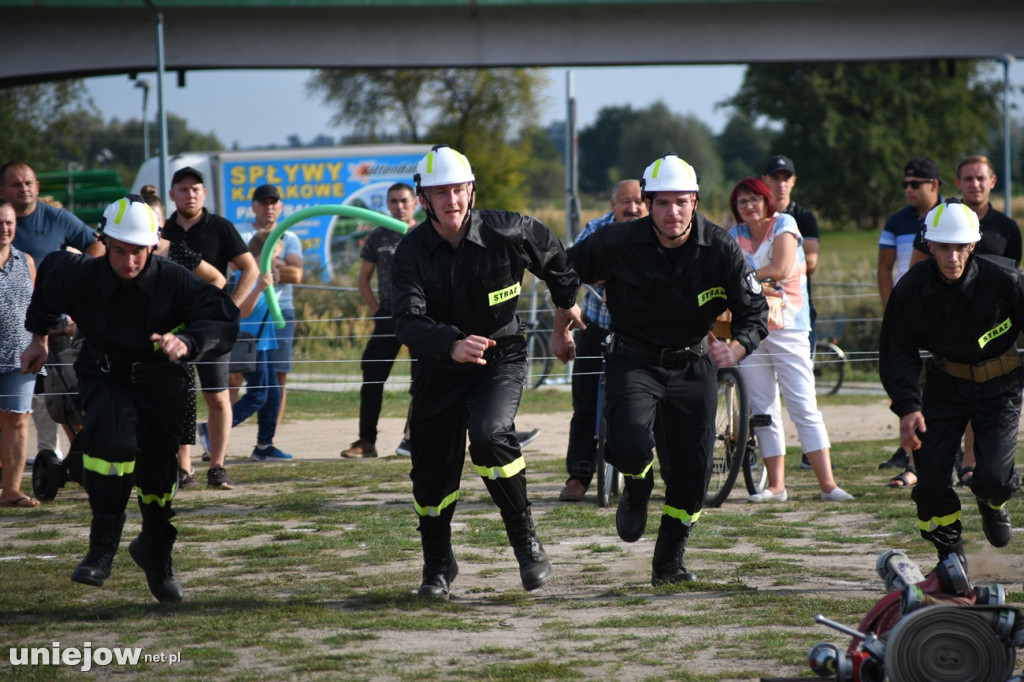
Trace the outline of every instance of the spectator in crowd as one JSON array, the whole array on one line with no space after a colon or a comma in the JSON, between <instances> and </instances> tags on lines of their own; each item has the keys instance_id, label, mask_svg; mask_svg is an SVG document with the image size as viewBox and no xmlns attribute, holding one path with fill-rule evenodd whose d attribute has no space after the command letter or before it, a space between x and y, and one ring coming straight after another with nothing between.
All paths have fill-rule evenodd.
<instances>
[{"instance_id":1,"label":"spectator in crowd","mask_svg":"<svg viewBox=\"0 0 1024 682\"><path fill-rule=\"evenodd\" d=\"M0 196L13 206L17 220L17 230L13 246L32 257L34 263L39 264L47 254L70 247L92 256L103 256L104 248L92 229L70 212L39 200L39 183L32 167L21 161L11 161L0 167ZM37 451L50 450L61 456L58 426L46 409L42 376L37 376L31 416L37 432ZM64 336L56 332L49 347L56 354L69 346L68 334L75 328L65 319L56 331L66 330Z\"/></svg>"},{"instance_id":2,"label":"spectator in crowd","mask_svg":"<svg viewBox=\"0 0 1024 682\"><path fill-rule=\"evenodd\" d=\"M391 298L391 265L396 247L404 235L379 225L373 229L365 240L360 255L362 261L358 281L360 295L373 315L374 329L361 358L362 381L360 395L359 438L340 454L346 458L372 458L378 455L376 447L378 421L383 401L384 384L390 374L396 357L403 344L395 337ZM403 222L410 231L417 225L415 214L417 205L413 188L406 183L395 183L387 190L387 206L392 218ZM407 426L406 432L397 449L398 454L408 455L411 447ZM371 282L375 271L377 275L377 294L374 293Z\"/></svg>"},{"instance_id":3,"label":"spectator in crowd","mask_svg":"<svg viewBox=\"0 0 1024 682\"><path fill-rule=\"evenodd\" d=\"M610 315L604 301L604 287L599 283L584 292L582 312L586 328L575 333L576 355L572 372L572 391L573 415L570 424L566 463L569 478L559 496L561 501L582 501L590 484L595 470L596 448L597 400L602 366L603 344L609 333ZM636 219L647 215L647 208L642 198L639 179L625 179L614 186L610 203L611 211L589 222L575 241L581 241L603 226Z\"/></svg>"},{"instance_id":4,"label":"spectator in crowd","mask_svg":"<svg viewBox=\"0 0 1024 682\"><path fill-rule=\"evenodd\" d=\"M800 443L821 488L820 500L845 501L854 497L836 485L832 472L829 440L821 413L817 408L809 343L810 318L807 302L805 260L800 233L792 216L776 212L773 195L767 185L755 178L746 178L736 185L730 197L731 211L737 224L728 232L737 242L759 281L769 284L765 296L774 315L769 315L768 336L740 364L747 388L752 413L770 415L771 424L754 428L769 481L764 490L749 497L750 502L787 501L784 466L785 447L779 390L785 399L787 411L797 427Z\"/></svg>"},{"instance_id":5,"label":"spectator in crowd","mask_svg":"<svg viewBox=\"0 0 1024 682\"><path fill-rule=\"evenodd\" d=\"M209 212L203 205L207 194L202 175L196 168L184 167L173 173L171 185L171 197L177 209L168 219L162 235L173 245L181 241L226 276L229 262L242 272L231 298L237 306L248 294L258 277L259 268L232 224L223 218ZM228 389L228 358L230 349L218 356L209 356L196 367L208 413L208 422L199 424L199 434L210 457L210 464L207 474L207 487L215 489L233 489L233 484L224 466L231 425L231 407Z\"/></svg>"},{"instance_id":6,"label":"spectator in crowd","mask_svg":"<svg viewBox=\"0 0 1024 682\"><path fill-rule=\"evenodd\" d=\"M257 442L251 454L252 461L290 460L293 456L278 449L273 442L276 432L280 390L272 371L273 367L272 357L277 343L273 320L263 294L267 287L273 285L274 273L272 268L261 275L240 306L241 319L240 330L251 334L257 339L257 354L254 371L243 374L247 389L244 395L232 405L232 428L259 412ZM262 252L269 233L257 232L249 241L250 252L256 257ZM273 257L278 258L283 250L282 241L276 241ZM242 275L239 270L236 274L236 280Z\"/></svg>"},{"instance_id":7,"label":"spectator in crowd","mask_svg":"<svg viewBox=\"0 0 1024 682\"><path fill-rule=\"evenodd\" d=\"M35 378L34 374L20 372L20 356L31 341L31 334L24 329L24 322L34 283L36 271L33 258L12 245L16 232L17 223L14 208L6 199L0 198L0 303L0 466L2 470L2 491L0 495L0 507L30 508L38 506L39 501L20 492L28 451L29 423Z\"/></svg>"},{"instance_id":8,"label":"spectator in crowd","mask_svg":"<svg viewBox=\"0 0 1024 682\"><path fill-rule=\"evenodd\" d=\"M924 218L928 212L942 201L938 187L943 184L937 164L927 157L914 157L906 163L901 184L909 205L889 217L880 235L877 278L879 293L884 310L894 285L910 267L915 238L922 230ZM914 485L917 479L912 458L902 447L898 447L892 456L878 467L903 469L890 482L890 487L905 487Z\"/></svg>"},{"instance_id":9,"label":"spectator in crowd","mask_svg":"<svg viewBox=\"0 0 1024 682\"><path fill-rule=\"evenodd\" d=\"M280 405L274 418L278 428L284 413L287 396L287 376L292 370L292 360L295 337L295 320L294 285L302 282L304 271L304 262L301 241L294 233L286 230L280 238L284 246L281 258L275 259L273 264L274 288L280 310L285 324L280 330L273 324L277 346L271 353L270 377L275 377L280 390ZM263 184L253 191L252 200L253 222L249 225L236 226L243 241L248 244L256 233L268 235L276 228L284 207L278 188L271 184ZM231 380L233 392L237 391L238 385L237 380ZM258 419L265 420L271 418L270 414L261 414ZM260 413L269 411L269 407L265 404Z\"/></svg>"}]
</instances>

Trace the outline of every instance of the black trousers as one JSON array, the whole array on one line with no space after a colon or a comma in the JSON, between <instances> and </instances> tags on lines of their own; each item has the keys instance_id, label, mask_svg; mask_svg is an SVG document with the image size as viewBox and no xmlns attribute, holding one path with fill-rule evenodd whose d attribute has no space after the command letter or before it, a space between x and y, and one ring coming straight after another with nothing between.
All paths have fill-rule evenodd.
<instances>
[{"instance_id":1,"label":"black trousers","mask_svg":"<svg viewBox=\"0 0 1024 682\"><path fill-rule=\"evenodd\" d=\"M974 427L976 468L969 487L975 495L995 506L1005 503L1018 488L1018 477L1013 467L1024 384L1024 370L1018 368L1007 375L982 383L955 378L928 366L922 396L922 410L927 430L921 437L922 447L913 454L919 479L913 492L921 535L927 540L945 545L955 544L961 536L960 499L950 482L950 472L966 426L969 421Z\"/></svg>"},{"instance_id":2,"label":"black trousers","mask_svg":"<svg viewBox=\"0 0 1024 682\"><path fill-rule=\"evenodd\" d=\"M486 365L421 363L413 381L410 417L411 439L413 443L411 476L416 510L422 520L437 518L450 521L458 496L465 457L468 430L470 460L482 478L495 503L504 515L522 513L527 507L525 464L520 447L513 434L515 417L521 398L526 376L525 340L501 345L485 352Z\"/></svg>"},{"instance_id":3,"label":"black trousers","mask_svg":"<svg viewBox=\"0 0 1024 682\"><path fill-rule=\"evenodd\" d=\"M572 399L573 413L570 423L566 463L568 477L581 480L585 488L589 486L595 471L597 411L597 399L601 379L603 343L609 331L587 320L587 328L577 332L575 336L577 358L573 363L572 384Z\"/></svg>"},{"instance_id":4,"label":"black trousers","mask_svg":"<svg viewBox=\"0 0 1024 682\"><path fill-rule=\"evenodd\" d=\"M676 368L666 368L618 351L608 356L606 367L605 415L608 421L606 460L627 477L644 475L653 462L656 445L661 474L666 486L666 514L682 520L687 526L702 509L709 481L714 434L714 422L717 405L717 369L708 356Z\"/></svg>"},{"instance_id":5,"label":"black trousers","mask_svg":"<svg viewBox=\"0 0 1024 682\"><path fill-rule=\"evenodd\" d=\"M75 450L83 452L83 481L94 516L102 514L120 515L126 508L133 486L137 491L144 533L158 543L171 545L176 537L171 502L177 489L177 449L185 423L189 367L176 363L160 363L157 369L145 372L133 381L91 367L79 369L79 390L84 409L83 429L75 440Z\"/></svg>"},{"instance_id":6,"label":"black trousers","mask_svg":"<svg viewBox=\"0 0 1024 682\"><path fill-rule=\"evenodd\" d=\"M378 423L383 399L384 385L394 365L394 361L402 346L394 334L393 321L389 313L380 310L374 321L373 334L367 343L361 359L362 381L360 393L359 438L376 444Z\"/></svg>"}]
</instances>

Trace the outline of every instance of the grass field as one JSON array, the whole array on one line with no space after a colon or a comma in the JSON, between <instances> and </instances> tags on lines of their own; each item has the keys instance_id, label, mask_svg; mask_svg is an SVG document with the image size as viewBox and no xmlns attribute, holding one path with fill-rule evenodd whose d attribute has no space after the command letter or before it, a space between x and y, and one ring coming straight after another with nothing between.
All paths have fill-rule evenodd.
<instances>
[{"instance_id":1,"label":"grass field","mask_svg":"<svg viewBox=\"0 0 1024 682\"><path fill-rule=\"evenodd\" d=\"M883 487L890 473L875 468L891 442L837 444L833 451L840 480L858 499L838 506L820 503L812 477L788 457L789 503L768 506L748 505L738 490L722 508L705 510L691 538L686 564L700 577L694 585L650 587L650 557L663 498L661 482L656 486L647 533L638 544L621 543L614 532L614 509L556 502L564 477L563 452L528 451L528 476L538 530L554 566L555 580L537 593L523 593L498 514L472 467L465 468L453 542L461 569L450 604L423 602L412 594L420 579L419 541L409 501L408 459L304 461L286 464L232 463L232 475L246 483L229 492L198 490L179 494L175 564L186 589L186 602L172 606L157 605L125 549L140 523L134 501L113 576L103 589L72 584L68 576L85 551L89 510L85 493L72 483L37 511L0 510L0 631L7 651L29 648L138 648L151 660L132 665L97 666L97 676L154 679L536 680L621 679L714 681L757 679L761 676L808 676L806 653L820 640L845 646L849 639L812 623L815 612L854 626L885 591L874 572L875 556L888 547L904 548L927 571L934 563L933 553L917 534L909 493ZM1011 603L1021 604L1024 554L1017 543L997 552L985 546L973 504L965 500L965 535L975 581L1004 583ZM81 677L81 665L15 666L1 653L0 674L4 679L69 679ZM566 391L527 392L524 413L564 410ZM335 407L351 415L355 399L348 394ZM1017 519L1024 511L1016 499L1009 507Z\"/></svg>"}]
</instances>

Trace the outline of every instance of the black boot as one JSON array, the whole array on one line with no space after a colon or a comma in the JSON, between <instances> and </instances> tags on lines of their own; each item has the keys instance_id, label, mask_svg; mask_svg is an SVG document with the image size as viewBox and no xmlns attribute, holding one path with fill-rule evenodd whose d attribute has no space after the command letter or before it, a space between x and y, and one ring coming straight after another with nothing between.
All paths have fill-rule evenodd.
<instances>
[{"instance_id":1,"label":"black boot","mask_svg":"<svg viewBox=\"0 0 1024 682\"><path fill-rule=\"evenodd\" d=\"M451 584L458 575L458 567L450 543L450 527L447 537L437 540L422 539L424 557L423 580L418 592L419 596L448 601L450 595Z\"/></svg>"},{"instance_id":2,"label":"black boot","mask_svg":"<svg viewBox=\"0 0 1024 682\"><path fill-rule=\"evenodd\" d=\"M962 541L957 540L946 544L933 540L933 543L936 548L939 561L936 567L937 570L950 555L955 555L959 561L963 569L964 574L968 576L968 563Z\"/></svg>"},{"instance_id":3,"label":"black boot","mask_svg":"<svg viewBox=\"0 0 1024 682\"><path fill-rule=\"evenodd\" d=\"M696 580L694 574L685 568L683 561L686 543L689 533L689 528L677 520L671 517L663 516L658 535L653 558L652 585L655 586L679 582L688 582Z\"/></svg>"},{"instance_id":4,"label":"black boot","mask_svg":"<svg viewBox=\"0 0 1024 682\"><path fill-rule=\"evenodd\" d=\"M976 500L981 518L984 533L990 544L997 548L1005 547L1011 541L1012 523L1009 514L1004 505L998 508L994 508L985 500L976 496Z\"/></svg>"},{"instance_id":5,"label":"black boot","mask_svg":"<svg viewBox=\"0 0 1024 682\"><path fill-rule=\"evenodd\" d=\"M537 538L529 505L524 511L518 514L510 515L502 514L509 540L520 567L520 573L523 586L528 592L540 588L550 580L552 574L551 565L540 542Z\"/></svg>"},{"instance_id":6,"label":"black boot","mask_svg":"<svg viewBox=\"0 0 1024 682\"><path fill-rule=\"evenodd\" d=\"M625 477L625 489L619 500L616 516L616 528L621 539L626 542L635 542L641 538L645 530L647 519L648 502L653 488L653 472L648 470L647 475L641 479L634 477Z\"/></svg>"},{"instance_id":7,"label":"black boot","mask_svg":"<svg viewBox=\"0 0 1024 682\"><path fill-rule=\"evenodd\" d=\"M74 582L95 586L102 586L111 573L112 564L118 548L126 515L123 513L119 515L107 514L94 514L91 524L89 542L89 550L86 556L74 571L71 578Z\"/></svg>"},{"instance_id":8,"label":"black boot","mask_svg":"<svg viewBox=\"0 0 1024 682\"><path fill-rule=\"evenodd\" d=\"M136 564L144 570L149 588L154 597L161 603L182 601L184 594L182 586L173 569L171 557L173 542L158 542L143 533L129 544L129 553Z\"/></svg>"}]
</instances>

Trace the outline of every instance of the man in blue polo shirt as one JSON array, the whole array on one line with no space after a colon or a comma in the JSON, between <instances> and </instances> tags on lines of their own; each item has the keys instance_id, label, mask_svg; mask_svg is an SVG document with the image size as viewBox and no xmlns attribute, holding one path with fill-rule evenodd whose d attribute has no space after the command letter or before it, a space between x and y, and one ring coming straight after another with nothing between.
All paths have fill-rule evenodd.
<instances>
[{"instance_id":1,"label":"man in blue polo shirt","mask_svg":"<svg viewBox=\"0 0 1024 682\"><path fill-rule=\"evenodd\" d=\"M943 184L937 163L925 157L914 157L906 164L902 184L909 205L889 217L880 235L877 277L878 289L884 310L895 284L910 267L916 237L923 230L923 221L928 212L942 201L938 185ZM881 464L879 468L900 468L906 470L889 482L892 487L912 486L916 481L909 455L900 446L891 458ZM914 476L913 480L909 479L910 474Z\"/></svg>"}]
</instances>

